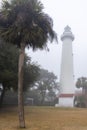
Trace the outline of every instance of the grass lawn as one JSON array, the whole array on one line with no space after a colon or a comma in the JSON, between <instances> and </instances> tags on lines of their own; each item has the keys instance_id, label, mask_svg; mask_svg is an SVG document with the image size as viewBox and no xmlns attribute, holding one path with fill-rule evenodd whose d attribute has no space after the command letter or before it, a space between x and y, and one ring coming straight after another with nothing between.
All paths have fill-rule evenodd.
<instances>
[{"instance_id":1,"label":"grass lawn","mask_svg":"<svg viewBox=\"0 0 87 130\"><path fill-rule=\"evenodd\" d=\"M26 124L26 128L21 130L87 130L87 109L71 108L63 108L47 107L25 107L25 112ZM18 126L18 117L17 108L12 108L13 107L9 108L4 108L0 110L0 130L20 130L20 128Z\"/></svg>"}]
</instances>

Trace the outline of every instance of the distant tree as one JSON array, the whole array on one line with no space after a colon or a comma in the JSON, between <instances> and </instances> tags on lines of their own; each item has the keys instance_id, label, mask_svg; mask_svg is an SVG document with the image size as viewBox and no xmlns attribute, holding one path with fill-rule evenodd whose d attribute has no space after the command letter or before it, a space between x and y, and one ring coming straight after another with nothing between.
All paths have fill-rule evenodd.
<instances>
[{"instance_id":1,"label":"distant tree","mask_svg":"<svg viewBox=\"0 0 87 130\"><path fill-rule=\"evenodd\" d=\"M87 93L87 77L81 77L77 79L76 86L78 88L82 88L82 92L85 93Z\"/></svg>"},{"instance_id":2,"label":"distant tree","mask_svg":"<svg viewBox=\"0 0 87 130\"><path fill-rule=\"evenodd\" d=\"M38 90L39 89L32 88L34 89L30 89L26 92L25 96L29 98L32 98L33 100L33 105L37 106L41 105L40 100L41 102L40 98L40 94Z\"/></svg>"},{"instance_id":3,"label":"distant tree","mask_svg":"<svg viewBox=\"0 0 87 130\"><path fill-rule=\"evenodd\" d=\"M76 107L81 107L85 108L86 106L86 99L84 95L77 95L76 97L75 95L74 104Z\"/></svg>"},{"instance_id":4,"label":"distant tree","mask_svg":"<svg viewBox=\"0 0 87 130\"><path fill-rule=\"evenodd\" d=\"M76 86L78 88L82 88L82 95L81 99L86 99L84 101L87 107L87 77L81 77L77 79Z\"/></svg>"},{"instance_id":5,"label":"distant tree","mask_svg":"<svg viewBox=\"0 0 87 130\"><path fill-rule=\"evenodd\" d=\"M47 98L48 96L48 101L53 102L51 101L55 101L53 100L57 97L56 96L55 92L51 89L48 93Z\"/></svg>"},{"instance_id":6,"label":"distant tree","mask_svg":"<svg viewBox=\"0 0 87 130\"><path fill-rule=\"evenodd\" d=\"M26 92L26 89L28 89L35 84L35 81L36 83L40 74L40 67L37 63L31 62L30 58L29 60L28 60L24 63L26 63L24 66L24 77L23 75L24 78L23 87Z\"/></svg>"},{"instance_id":7,"label":"distant tree","mask_svg":"<svg viewBox=\"0 0 87 130\"><path fill-rule=\"evenodd\" d=\"M35 86L35 90L37 90L37 94L39 95L39 99L41 103L41 105L44 105L45 99L48 99L50 101L54 98L55 98L56 95L55 92L58 91L59 88L57 80L57 76L54 75L54 73L50 72L49 71L44 69L40 69L40 75L37 80L37 83L36 81L34 88Z\"/></svg>"},{"instance_id":8,"label":"distant tree","mask_svg":"<svg viewBox=\"0 0 87 130\"><path fill-rule=\"evenodd\" d=\"M3 88L3 90L0 97L0 106L2 105L3 99L5 92L5 90L12 88L11 87L15 89L16 87L17 89L17 78L18 68L17 70L18 66L18 57L19 53L17 48L15 46L13 49L13 46L8 44L1 41L0 44L0 83L2 84Z\"/></svg>"},{"instance_id":9,"label":"distant tree","mask_svg":"<svg viewBox=\"0 0 87 130\"><path fill-rule=\"evenodd\" d=\"M15 46L14 48L12 44L4 43L2 40L0 43L0 83L1 83L3 87L2 91L3 90L0 97L0 105L2 105L3 98L6 90L13 88L14 91L17 91L18 89L17 85L18 79L18 62L19 52L17 47ZM24 69L25 67L24 72L24 83L23 87L24 85L23 89L25 90L31 86L36 81L38 76L39 76L39 66L36 64L31 62L31 58L26 55L25 54Z\"/></svg>"},{"instance_id":10,"label":"distant tree","mask_svg":"<svg viewBox=\"0 0 87 130\"><path fill-rule=\"evenodd\" d=\"M36 49L38 48L43 49L47 47L47 42L49 39L52 43L53 39L57 39L56 33L54 32L53 27L53 22L51 18L46 14L43 11L43 7L42 3L38 0L12 0L10 1L3 1L2 7L0 11L0 37L4 39L7 42L15 44L20 48L19 60L18 77L18 101L19 115L19 119L20 127L23 128L25 127L24 113L23 98L23 74L24 56L26 46Z\"/></svg>"}]
</instances>

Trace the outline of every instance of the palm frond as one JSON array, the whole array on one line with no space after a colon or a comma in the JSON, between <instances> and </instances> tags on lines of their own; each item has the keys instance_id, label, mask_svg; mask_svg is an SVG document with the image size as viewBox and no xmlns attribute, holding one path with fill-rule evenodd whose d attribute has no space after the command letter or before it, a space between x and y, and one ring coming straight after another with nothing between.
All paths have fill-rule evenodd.
<instances>
[{"instance_id":1,"label":"palm frond","mask_svg":"<svg viewBox=\"0 0 87 130\"><path fill-rule=\"evenodd\" d=\"M57 35L53 29L53 21L48 15L43 12L43 8L44 8L42 3L38 0L11 0L10 2L6 1L3 1L3 5L1 10L0 11L0 37L4 39L6 42L10 42L11 43L16 44L20 47L21 42L24 42L27 47L27 45L29 46L33 48L33 49L38 48L42 49L47 47L47 42L49 39L51 43L55 38L57 41Z\"/></svg>"}]
</instances>

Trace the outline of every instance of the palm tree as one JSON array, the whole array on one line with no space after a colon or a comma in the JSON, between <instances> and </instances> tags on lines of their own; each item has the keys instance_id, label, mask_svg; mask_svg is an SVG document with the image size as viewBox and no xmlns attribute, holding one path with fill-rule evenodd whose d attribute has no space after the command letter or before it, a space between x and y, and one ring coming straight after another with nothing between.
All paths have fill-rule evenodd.
<instances>
[{"instance_id":1,"label":"palm tree","mask_svg":"<svg viewBox=\"0 0 87 130\"><path fill-rule=\"evenodd\" d=\"M43 11L43 4L38 0L9 0L11 1L4 0L2 4L2 6L0 10L0 37L6 42L10 43L15 44L19 47L20 51L19 57L18 76L18 101L19 115L19 119L20 127L25 127L24 115L23 98L23 69L24 61L25 49L26 47L30 48L30 47L34 50L38 48L41 49L47 49L47 43L49 39L51 43L55 38L57 41L57 36L54 30L53 29L53 22L51 18L46 14Z\"/></svg>"},{"instance_id":2,"label":"palm tree","mask_svg":"<svg viewBox=\"0 0 87 130\"><path fill-rule=\"evenodd\" d=\"M82 88L82 95L79 97L84 101L86 108L87 106L87 77L81 77L77 79L76 86L78 88Z\"/></svg>"},{"instance_id":3,"label":"palm tree","mask_svg":"<svg viewBox=\"0 0 87 130\"><path fill-rule=\"evenodd\" d=\"M81 77L77 79L76 86L78 88L82 88L82 94L87 95L87 78L85 77Z\"/></svg>"}]
</instances>

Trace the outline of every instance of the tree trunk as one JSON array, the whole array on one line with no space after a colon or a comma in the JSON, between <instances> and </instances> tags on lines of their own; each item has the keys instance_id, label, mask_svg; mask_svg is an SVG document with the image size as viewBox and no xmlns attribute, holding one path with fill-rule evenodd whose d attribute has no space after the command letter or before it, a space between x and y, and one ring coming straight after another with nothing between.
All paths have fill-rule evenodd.
<instances>
[{"instance_id":1,"label":"tree trunk","mask_svg":"<svg viewBox=\"0 0 87 130\"><path fill-rule=\"evenodd\" d=\"M18 71L18 105L19 119L19 124L21 128L25 128L25 123L24 112L24 108L23 95L23 74L24 62L25 50L25 46L22 42L21 45L20 52L19 56L19 60Z\"/></svg>"},{"instance_id":2,"label":"tree trunk","mask_svg":"<svg viewBox=\"0 0 87 130\"><path fill-rule=\"evenodd\" d=\"M2 107L4 95L5 95L5 89L4 86L0 97L0 107Z\"/></svg>"},{"instance_id":3,"label":"tree trunk","mask_svg":"<svg viewBox=\"0 0 87 130\"><path fill-rule=\"evenodd\" d=\"M45 95L45 94L42 90L42 96L41 105L44 105Z\"/></svg>"}]
</instances>

